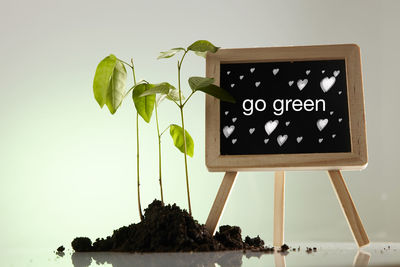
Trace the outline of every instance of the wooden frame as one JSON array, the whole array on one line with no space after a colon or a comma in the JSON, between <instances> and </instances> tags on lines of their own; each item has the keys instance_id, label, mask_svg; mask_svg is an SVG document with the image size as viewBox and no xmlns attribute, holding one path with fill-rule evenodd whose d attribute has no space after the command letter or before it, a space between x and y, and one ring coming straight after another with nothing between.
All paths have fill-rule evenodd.
<instances>
[{"instance_id":1,"label":"wooden frame","mask_svg":"<svg viewBox=\"0 0 400 267\"><path fill-rule=\"evenodd\" d=\"M206 165L209 171L239 171L284 170L359 170L365 168L368 163L366 137L364 102L361 67L360 50L356 44L344 44L342 45L302 46L294 47L251 48L231 49L221 49L215 54L208 53L206 59L206 76L214 78L218 86L220 82L220 63L229 63L274 62L317 60L344 59L346 64L347 88L351 144L351 152L345 153L325 153L291 154L245 155L220 155L220 101L212 96L206 95Z\"/></svg>"}]
</instances>

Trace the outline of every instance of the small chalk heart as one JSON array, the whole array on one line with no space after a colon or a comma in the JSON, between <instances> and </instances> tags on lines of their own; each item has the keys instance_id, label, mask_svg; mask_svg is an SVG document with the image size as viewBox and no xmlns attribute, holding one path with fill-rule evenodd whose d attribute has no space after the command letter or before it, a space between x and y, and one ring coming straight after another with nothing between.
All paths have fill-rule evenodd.
<instances>
[{"instance_id":1,"label":"small chalk heart","mask_svg":"<svg viewBox=\"0 0 400 267\"><path fill-rule=\"evenodd\" d=\"M253 134L255 130L255 128L250 128L249 131L250 134Z\"/></svg>"},{"instance_id":2,"label":"small chalk heart","mask_svg":"<svg viewBox=\"0 0 400 267\"><path fill-rule=\"evenodd\" d=\"M273 74L274 75L275 75L279 72L279 68L276 68L272 70Z\"/></svg>"},{"instance_id":3,"label":"small chalk heart","mask_svg":"<svg viewBox=\"0 0 400 267\"><path fill-rule=\"evenodd\" d=\"M237 141L237 139L232 139L232 144L235 144Z\"/></svg>"},{"instance_id":4,"label":"small chalk heart","mask_svg":"<svg viewBox=\"0 0 400 267\"><path fill-rule=\"evenodd\" d=\"M265 124L265 130L268 135L269 135L275 130L278 125L279 121L278 120L274 120L274 121L271 120L269 121Z\"/></svg>"},{"instance_id":5,"label":"small chalk heart","mask_svg":"<svg viewBox=\"0 0 400 267\"><path fill-rule=\"evenodd\" d=\"M330 115L333 115L334 113L334 111L330 111Z\"/></svg>"},{"instance_id":6,"label":"small chalk heart","mask_svg":"<svg viewBox=\"0 0 400 267\"><path fill-rule=\"evenodd\" d=\"M290 81L288 82L289 86L292 86L294 82L295 81Z\"/></svg>"},{"instance_id":7,"label":"small chalk heart","mask_svg":"<svg viewBox=\"0 0 400 267\"><path fill-rule=\"evenodd\" d=\"M336 134L332 134L332 138L335 138L336 136Z\"/></svg>"},{"instance_id":8,"label":"small chalk heart","mask_svg":"<svg viewBox=\"0 0 400 267\"><path fill-rule=\"evenodd\" d=\"M235 129L235 126L233 125L229 126L225 126L223 129L223 133L226 138L228 138L232 133Z\"/></svg>"},{"instance_id":9,"label":"small chalk heart","mask_svg":"<svg viewBox=\"0 0 400 267\"><path fill-rule=\"evenodd\" d=\"M255 86L258 87L259 86L261 82L255 82Z\"/></svg>"},{"instance_id":10,"label":"small chalk heart","mask_svg":"<svg viewBox=\"0 0 400 267\"><path fill-rule=\"evenodd\" d=\"M232 117L232 122L234 122L238 119L235 117L233 119Z\"/></svg>"},{"instance_id":11,"label":"small chalk heart","mask_svg":"<svg viewBox=\"0 0 400 267\"><path fill-rule=\"evenodd\" d=\"M342 120L342 118L340 118L339 117L338 122L341 122Z\"/></svg>"},{"instance_id":12,"label":"small chalk heart","mask_svg":"<svg viewBox=\"0 0 400 267\"><path fill-rule=\"evenodd\" d=\"M336 77L340 74L340 70L335 70L333 73L334 76Z\"/></svg>"},{"instance_id":13,"label":"small chalk heart","mask_svg":"<svg viewBox=\"0 0 400 267\"><path fill-rule=\"evenodd\" d=\"M306 75L310 75L308 74L312 71L308 70L306 71Z\"/></svg>"},{"instance_id":14,"label":"small chalk heart","mask_svg":"<svg viewBox=\"0 0 400 267\"><path fill-rule=\"evenodd\" d=\"M225 115L228 115L229 113L229 111L225 111Z\"/></svg>"},{"instance_id":15,"label":"small chalk heart","mask_svg":"<svg viewBox=\"0 0 400 267\"><path fill-rule=\"evenodd\" d=\"M323 139L324 138L319 138L318 141L320 143L322 143Z\"/></svg>"},{"instance_id":16,"label":"small chalk heart","mask_svg":"<svg viewBox=\"0 0 400 267\"><path fill-rule=\"evenodd\" d=\"M255 68L250 68L250 72L253 73L255 70Z\"/></svg>"},{"instance_id":17,"label":"small chalk heart","mask_svg":"<svg viewBox=\"0 0 400 267\"><path fill-rule=\"evenodd\" d=\"M338 94L341 95L342 93L342 91L339 91Z\"/></svg>"},{"instance_id":18,"label":"small chalk heart","mask_svg":"<svg viewBox=\"0 0 400 267\"><path fill-rule=\"evenodd\" d=\"M280 135L277 137L277 141L279 145L280 146L281 146L285 143L288 138L288 135Z\"/></svg>"},{"instance_id":19,"label":"small chalk heart","mask_svg":"<svg viewBox=\"0 0 400 267\"><path fill-rule=\"evenodd\" d=\"M270 139L264 139L264 143L267 144L269 140Z\"/></svg>"},{"instance_id":20,"label":"small chalk heart","mask_svg":"<svg viewBox=\"0 0 400 267\"><path fill-rule=\"evenodd\" d=\"M235 85L236 84L231 84L232 89Z\"/></svg>"},{"instance_id":21,"label":"small chalk heart","mask_svg":"<svg viewBox=\"0 0 400 267\"><path fill-rule=\"evenodd\" d=\"M328 119L319 119L316 124L317 124L318 129L321 131L325 128L328 123Z\"/></svg>"},{"instance_id":22,"label":"small chalk heart","mask_svg":"<svg viewBox=\"0 0 400 267\"><path fill-rule=\"evenodd\" d=\"M327 77L323 78L320 83L320 86L324 93L325 93L331 89L331 88L334 84L336 80L337 79L333 76L329 78Z\"/></svg>"},{"instance_id":23,"label":"small chalk heart","mask_svg":"<svg viewBox=\"0 0 400 267\"><path fill-rule=\"evenodd\" d=\"M244 75L242 75L240 76L239 77L241 81L244 77Z\"/></svg>"},{"instance_id":24,"label":"small chalk heart","mask_svg":"<svg viewBox=\"0 0 400 267\"><path fill-rule=\"evenodd\" d=\"M290 123L290 121L288 121L284 123L286 124L284 125L288 126Z\"/></svg>"},{"instance_id":25,"label":"small chalk heart","mask_svg":"<svg viewBox=\"0 0 400 267\"><path fill-rule=\"evenodd\" d=\"M304 79L304 80L299 79L297 83L297 85L300 91L304 89L303 88L307 85L308 81L308 79Z\"/></svg>"},{"instance_id":26,"label":"small chalk heart","mask_svg":"<svg viewBox=\"0 0 400 267\"><path fill-rule=\"evenodd\" d=\"M299 143L304 139L302 138L304 137L300 136L296 138L297 142L298 143Z\"/></svg>"},{"instance_id":27,"label":"small chalk heart","mask_svg":"<svg viewBox=\"0 0 400 267\"><path fill-rule=\"evenodd\" d=\"M229 75L231 72L232 71L227 71L227 75Z\"/></svg>"},{"instance_id":28,"label":"small chalk heart","mask_svg":"<svg viewBox=\"0 0 400 267\"><path fill-rule=\"evenodd\" d=\"M322 70L322 73L325 73L325 70Z\"/></svg>"}]
</instances>

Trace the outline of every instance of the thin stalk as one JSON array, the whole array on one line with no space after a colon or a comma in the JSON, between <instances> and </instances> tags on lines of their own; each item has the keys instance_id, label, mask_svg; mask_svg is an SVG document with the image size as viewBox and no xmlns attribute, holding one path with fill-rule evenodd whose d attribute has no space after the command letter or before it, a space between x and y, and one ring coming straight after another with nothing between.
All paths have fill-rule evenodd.
<instances>
[{"instance_id":1,"label":"thin stalk","mask_svg":"<svg viewBox=\"0 0 400 267\"><path fill-rule=\"evenodd\" d=\"M163 192L162 181L161 156L161 137L159 127L159 122L158 115L157 104L156 102L155 107L156 121L157 129L158 143L159 161L159 179L161 198L162 203L164 206Z\"/></svg>"},{"instance_id":2,"label":"thin stalk","mask_svg":"<svg viewBox=\"0 0 400 267\"><path fill-rule=\"evenodd\" d=\"M136 129L137 153L137 189L138 201L138 205L139 213L141 221L143 220L143 216L141 207L140 188L140 167L139 162L140 164L139 157L139 115L137 111L136 113ZM136 82L135 71L133 61L133 59L131 59L131 64L133 65L130 65L132 70L134 82L135 87L136 86Z\"/></svg>"},{"instance_id":3,"label":"thin stalk","mask_svg":"<svg viewBox=\"0 0 400 267\"><path fill-rule=\"evenodd\" d=\"M180 78L180 73L182 62L187 52L186 50L182 57L180 62L178 62L178 80L179 100L179 105L181 117L181 122L183 131L184 149L184 156L185 168L186 180L187 194L188 202L189 214L192 215L189 185L189 179L187 163L187 151L186 136L184 122L184 117L182 99L181 89Z\"/></svg>"}]
</instances>

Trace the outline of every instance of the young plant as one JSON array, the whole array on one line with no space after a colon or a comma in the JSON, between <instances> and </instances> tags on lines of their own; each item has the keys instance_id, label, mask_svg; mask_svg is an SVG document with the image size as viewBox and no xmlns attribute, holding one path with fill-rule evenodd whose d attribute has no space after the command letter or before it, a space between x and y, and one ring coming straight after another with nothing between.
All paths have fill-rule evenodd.
<instances>
[{"instance_id":1,"label":"young plant","mask_svg":"<svg viewBox=\"0 0 400 267\"><path fill-rule=\"evenodd\" d=\"M181 70L183 61L187 53L193 52L197 55L204 57L206 56L207 52L214 53L220 49L208 41L204 40L200 40L195 42L186 48L179 47L171 49L165 52L161 52L158 59L171 58L181 51L183 54L177 63L178 85L178 90L170 84L165 82L154 86L154 87L141 94L142 97L156 94L165 95L176 104L180 112L181 126L173 124L169 126L171 136L174 142L174 144L184 155L184 161L186 180L186 184L189 214L192 214L189 184L189 177L187 159L187 155L193 158L194 148L194 142L192 138L185 129L184 114L184 107L194 93L201 91L217 98L221 100L234 103L235 101L233 97L226 91L218 86L214 85L214 78L199 77L195 76L189 78L188 82L191 89L191 93L185 101L182 93L181 80ZM172 94L178 97L172 98Z\"/></svg>"},{"instance_id":2,"label":"young plant","mask_svg":"<svg viewBox=\"0 0 400 267\"><path fill-rule=\"evenodd\" d=\"M137 154L137 183L138 205L139 214L141 221L143 218L142 209L141 209L140 186L139 150L139 115L147 122L149 122L152 114L152 106L154 108L155 96L150 96L138 98L137 96L151 88L151 86L144 82L137 83L136 80L134 64L132 59L130 64L119 59L114 55L111 54L105 58L98 64L95 75L93 85L93 90L95 98L102 109L105 104L107 106L111 114L114 114L120 106L127 95L133 90L132 97L137 111L136 114L136 132ZM132 71L134 84L127 92L125 92L127 76L126 70L124 64L130 67Z\"/></svg>"}]
</instances>

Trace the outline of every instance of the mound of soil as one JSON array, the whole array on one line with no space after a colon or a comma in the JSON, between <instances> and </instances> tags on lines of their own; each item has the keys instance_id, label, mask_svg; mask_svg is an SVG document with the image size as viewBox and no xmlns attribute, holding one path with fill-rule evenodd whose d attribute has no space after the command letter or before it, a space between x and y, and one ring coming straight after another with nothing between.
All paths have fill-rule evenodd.
<instances>
[{"instance_id":1,"label":"mound of soil","mask_svg":"<svg viewBox=\"0 0 400 267\"><path fill-rule=\"evenodd\" d=\"M189 215L187 211L179 208L176 204L172 205L162 205L161 201L155 200L144 211L144 218L141 222L122 227L114 231L112 236L104 238L99 238L93 243L88 237L79 237L74 239L71 244L73 249L78 252L114 251L117 252L175 252L198 251L211 251L232 250L255 249L264 250L264 241L258 236L254 238L246 237L244 242L242 239L240 227L225 225L220 227L218 232L214 236L204 228L206 227L200 224Z\"/></svg>"}]
</instances>

